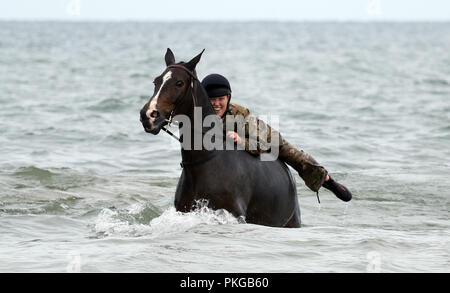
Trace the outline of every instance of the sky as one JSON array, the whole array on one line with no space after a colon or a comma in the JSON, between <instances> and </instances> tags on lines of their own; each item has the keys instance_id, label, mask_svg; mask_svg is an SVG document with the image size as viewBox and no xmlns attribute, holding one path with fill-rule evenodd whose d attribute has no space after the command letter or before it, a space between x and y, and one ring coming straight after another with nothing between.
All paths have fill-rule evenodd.
<instances>
[{"instance_id":1,"label":"sky","mask_svg":"<svg viewBox=\"0 0 450 293\"><path fill-rule=\"evenodd\" d=\"M223 0L219 1L213 0L0 0L0 20L56 20L79 21L162 21L254 21L263 20L272 21L450 21L450 0Z\"/></svg>"}]
</instances>

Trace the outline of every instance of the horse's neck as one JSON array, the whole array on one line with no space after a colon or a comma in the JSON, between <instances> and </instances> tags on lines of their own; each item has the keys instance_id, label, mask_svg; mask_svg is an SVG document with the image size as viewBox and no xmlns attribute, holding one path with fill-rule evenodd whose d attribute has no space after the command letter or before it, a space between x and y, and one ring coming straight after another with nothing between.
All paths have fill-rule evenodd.
<instances>
[{"instance_id":1,"label":"horse's neck","mask_svg":"<svg viewBox=\"0 0 450 293\"><path fill-rule=\"evenodd\" d=\"M181 149L182 158L183 162L188 162L192 163L203 159L210 155L212 151L205 150L203 146L203 138L205 134L210 128L203 126L203 119L209 115L217 115L212 107L212 106L206 93L197 80L194 85L194 89L192 89L187 93L188 97L185 98L189 100L189 104L188 110L186 114L189 118L191 122L191 128L190 132L191 136L191 145L189 149ZM194 107L201 107L202 113L202 117L194 117ZM199 139L201 135L202 149L195 149L195 138ZM201 119L201 128L196 126L194 118L198 120ZM194 99L192 94L192 93L194 93Z\"/></svg>"}]
</instances>

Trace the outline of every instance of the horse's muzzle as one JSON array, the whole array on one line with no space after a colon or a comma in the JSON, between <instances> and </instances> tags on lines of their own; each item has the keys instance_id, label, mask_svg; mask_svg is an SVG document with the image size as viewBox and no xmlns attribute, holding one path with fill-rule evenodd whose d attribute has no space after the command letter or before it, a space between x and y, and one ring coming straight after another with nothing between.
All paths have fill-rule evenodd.
<instances>
[{"instance_id":1,"label":"horse's muzzle","mask_svg":"<svg viewBox=\"0 0 450 293\"><path fill-rule=\"evenodd\" d=\"M143 126L145 131L148 133L154 134L154 135L158 134L163 126L167 124L166 120L163 116L158 113L154 114L153 112L151 118L147 117L147 108L146 110L145 108L141 110L140 115L140 120Z\"/></svg>"}]
</instances>

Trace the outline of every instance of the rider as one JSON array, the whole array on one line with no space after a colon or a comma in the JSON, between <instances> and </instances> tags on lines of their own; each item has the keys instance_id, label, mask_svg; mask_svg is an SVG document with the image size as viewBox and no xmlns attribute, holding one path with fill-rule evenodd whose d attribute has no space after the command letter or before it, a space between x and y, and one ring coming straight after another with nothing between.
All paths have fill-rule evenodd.
<instances>
[{"instance_id":1,"label":"rider","mask_svg":"<svg viewBox=\"0 0 450 293\"><path fill-rule=\"evenodd\" d=\"M245 145L245 150L252 154L257 155L267 151L262 150L263 148L259 145L265 141L269 144L271 140L271 136L279 135L279 158L297 171L306 184L312 191L317 192L322 186L330 190L339 198L344 201L349 201L353 197L347 188L333 180L328 174L327 170L322 166L311 156L302 150L298 150L281 136L279 132L275 130L251 114L247 108L230 102L231 98L231 87L229 81L223 76L219 74L210 74L204 78L201 82L209 97L212 105L217 115L222 118L225 127L226 118L229 114L235 116L241 115L252 123L259 126L245 129L245 138L241 138L235 131L228 131L227 136L233 138L235 142ZM267 138L262 139L258 134L259 132L255 134L258 138L256 144L256 148L249 148L249 137L250 139L249 129L256 130L262 127L267 128Z\"/></svg>"}]
</instances>

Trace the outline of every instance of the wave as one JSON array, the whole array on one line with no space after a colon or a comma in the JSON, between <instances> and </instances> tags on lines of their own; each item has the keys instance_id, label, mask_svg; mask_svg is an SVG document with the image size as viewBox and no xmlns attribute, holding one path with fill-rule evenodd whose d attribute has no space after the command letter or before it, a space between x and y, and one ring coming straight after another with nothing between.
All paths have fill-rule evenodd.
<instances>
[{"instance_id":1,"label":"wave","mask_svg":"<svg viewBox=\"0 0 450 293\"><path fill-rule=\"evenodd\" d=\"M43 169L33 166L30 166L26 167L22 167L17 170L13 175L17 177L20 177L30 179L43 180L47 180L51 178L57 174L45 169Z\"/></svg>"},{"instance_id":2,"label":"wave","mask_svg":"<svg viewBox=\"0 0 450 293\"><path fill-rule=\"evenodd\" d=\"M37 184L46 188L59 190L63 191L67 191L68 189L86 186L90 185L97 181L98 177L91 172L84 174L78 173L68 168L62 168L49 170L33 166L19 167L12 175L21 181L16 184L22 188L31 187L36 187Z\"/></svg>"},{"instance_id":3,"label":"wave","mask_svg":"<svg viewBox=\"0 0 450 293\"><path fill-rule=\"evenodd\" d=\"M127 107L127 104L120 100L121 99L112 98L108 98L86 108L89 109L87 110L106 112L113 112L121 110Z\"/></svg>"},{"instance_id":4,"label":"wave","mask_svg":"<svg viewBox=\"0 0 450 293\"><path fill-rule=\"evenodd\" d=\"M153 77L149 75L151 74L136 72L138 73L133 73L129 75L130 78L135 79L143 78L146 79L150 79Z\"/></svg>"},{"instance_id":5,"label":"wave","mask_svg":"<svg viewBox=\"0 0 450 293\"><path fill-rule=\"evenodd\" d=\"M22 201L20 204L16 202L0 202L0 214L13 215L60 215L62 214L67 215L73 213L74 208L83 198L71 195L66 197L53 200L33 200L29 199L26 201Z\"/></svg>"},{"instance_id":6,"label":"wave","mask_svg":"<svg viewBox=\"0 0 450 293\"><path fill-rule=\"evenodd\" d=\"M450 86L450 82L444 79L436 78L429 78L427 79L423 79L422 82L428 84L436 86Z\"/></svg>"}]
</instances>

